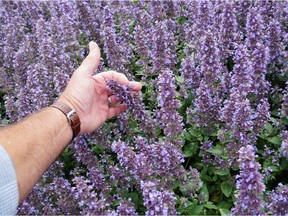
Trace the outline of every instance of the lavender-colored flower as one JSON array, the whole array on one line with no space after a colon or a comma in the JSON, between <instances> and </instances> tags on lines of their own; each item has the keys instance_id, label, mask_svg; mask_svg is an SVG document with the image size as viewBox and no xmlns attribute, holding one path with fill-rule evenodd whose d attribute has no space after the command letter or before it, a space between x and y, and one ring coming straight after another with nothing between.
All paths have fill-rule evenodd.
<instances>
[{"instance_id":1,"label":"lavender-colored flower","mask_svg":"<svg viewBox=\"0 0 288 216\"><path fill-rule=\"evenodd\" d=\"M168 20L160 21L155 23L155 28L153 32L151 56L153 63L153 70L152 68L153 73L161 73L161 71L166 69L167 68L173 68L176 62L175 61L176 42L174 36L175 22L170 19L166 19Z\"/></svg>"},{"instance_id":2,"label":"lavender-colored flower","mask_svg":"<svg viewBox=\"0 0 288 216\"><path fill-rule=\"evenodd\" d=\"M159 119L158 125L164 130L164 134L166 135L168 139L172 139L180 135L182 131L183 127L182 118L178 112L177 109L181 106L180 102L176 99L175 82L172 72L170 70L166 69L159 75L157 83L158 88L158 92L157 99L160 109L156 111L156 118Z\"/></svg>"},{"instance_id":3,"label":"lavender-colored flower","mask_svg":"<svg viewBox=\"0 0 288 216\"><path fill-rule=\"evenodd\" d=\"M220 105L221 102L220 99L215 91L215 89L204 81L202 80L199 87L196 91L195 107L194 111L196 112L194 119L198 126L206 126L210 124L214 124L218 121L219 117Z\"/></svg>"},{"instance_id":4,"label":"lavender-colored flower","mask_svg":"<svg viewBox=\"0 0 288 216\"><path fill-rule=\"evenodd\" d=\"M135 140L138 151L138 153L130 146L123 142L113 142L112 146L112 150L117 153L117 156L120 163L124 170L128 172L136 181L144 180L150 177L155 176L153 177L161 176L170 181L169 179L176 179L182 176L184 171L182 170L181 165L183 161L183 155L173 144L166 142L157 143L152 145L147 143L144 138L138 137Z\"/></svg>"},{"instance_id":5,"label":"lavender-colored flower","mask_svg":"<svg viewBox=\"0 0 288 216\"><path fill-rule=\"evenodd\" d=\"M88 1L76 1L75 3L77 4L78 14L79 18L81 18L81 22L79 22L79 29L81 33L89 37L94 39L97 44L100 44L100 37L101 39L100 32L102 19L101 14L102 16L101 5L102 1L92 1L94 2ZM91 22L93 22L92 26Z\"/></svg>"},{"instance_id":6,"label":"lavender-colored flower","mask_svg":"<svg viewBox=\"0 0 288 216\"><path fill-rule=\"evenodd\" d=\"M198 40L202 37L206 35L206 31L207 31L213 32L214 30L214 18L213 20L214 14L213 5L211 1L200 0L198 4L196 4L197 10L197 17L194 22L195 22L195 28L194 26L195 32L196 45L197 49L201 44Z\"/></svg>"},{"instance_id":7,"label":"lavender-colored flower","mask_svg":"<svg viewBox=\"0 0 288 216\"><path fill-rule=\"evenodd\" d=\"M73 196L71 185L67 180L61 177L57 177L55 178L54 178L52 183L47 187L47 191L46 191L48 198L49 196L49 201L51 201L55 199L57 201L53 203L52 201L50 204L52 206L47 205L43 206L43 211L42 213L46 215L57 214L64 214L66 215L77 214L78 212L76 205L76 201L73 199L71 199L71 196Z\"/></svg>"},{"instance_id":8,"label":"lavender-colored flower","mask_svg":"<svg viewBox=\"0 0 288 216\"><path fill-rule=\"evenodd\" d=\"M127 74L129 72L125 66L127 64L129 64L129 60L132 56L132 52L131 47L127 46L129 43L129 39L126 37L130 37L130 35L127 31L128 25L127 22L124 26L126 30L126 31L117 33L115 27L115 23L113 15L113 11L111 11L114 7L110 8L108 4L107 6L104 7L104 19L102 27L102 37L104 40L104 51L106 54L106 58L108 62L110 68L115 69L119 71ZM122 35L124 37L121 37L121 33Z\"/></svg>"},{"instance_id":9,"label":"lavender-colored flower","mask_svg":"<svg viewBox=\"0 0 288 216\"><path fill-rule=\"evenodd\" d=\"M91 184L92 182L94 188L100 191L105 191L108 187L107 183L103 174L100 169L99 164L95 156L90 148L89 149L85 140L85 137L77 137L73 142L73 150L72 150L75 156L77 161L86 165L89 171L88 172L91 178Z\"/></svg>"},{"instance_id":10,"label":"lavender-colored flower","mask_svg":"<svg viewBox=\"0 0 288 216\"><path fill-rule=\"evenodd\" d=\"M200 175L197 169L190 167L190 170L187 171L185 176L181 183L182 183L182 189L181 191L186 194L190 196L190 198L194 197L197 191L202 187L203 183L200 178Z\"/></svg>"},{"instance_id":11,"label":"lavender-colored flower","mask_svg":"<svg viewBox=\"0 0 288 216\"><path fill-rule=\"evenodd\" d=\"M51 69L55 68L54 67L54 62L51 54L53 55L53 51L50 53L51 46L52 42L47 33L45 28L44 19L39 19L36 25L36 35L39 46L38 51L39 49L40 54L37 60L33 66L27 70L27 81L26 85L29 90L30 101L34 104L34 110L32 108L31 112L40 109L52 103L53 99L53 89L51 84L53 78Z\"/></svg>"},{"instance_id":12,"label":"lavender-colored flower","mask_svg":"<svg viewBox=\"0 0 288 216\"><path fill-rule=\"evenodd\" d=\"M268 100L265 98L260 100L259 104L258 104L253 117L254 124L254 128L253 130L255 134L259 133L264 126L268 121L270 118L270 114L269 110L270 106Z\"/></svg>"},{"instance_id":13,"label":"lavender-colored flower","mask_svg":"<svg viewBox=\"0 0 288 216\"><path fill-rule=\"evenodd\" d=\"M287 210L288 202L288 198L287 200L288 192L288 186L281 183L279 183L275 190L271 191L266 201L266 207L269 212L270 210L273 215L287 215L288 213L288 208Z\"/></svg>"},{"instance_id":14,"label":"lavender-colored flower","mask_svg":"<svg viewBox=\"0 0 288 216\"><path fill-rule=\"evenodd\" d=\"M282 105L281 112L282 116L286 117L287 120L288 116L288 80L286 83L286 90L283 91L284 95L283 94Z\"/></svg>"},{"instance_id":15,"label":"lavender-colored flower","mask_svg":"<svg viewBox=\"0 0 288 216\"><path fill-rule=\"evenodd\" d=\"M159 21L164 19L166 15L164 11L163 4L165 3L161 1L160 2L156 1L149 1L148 4L149 12L155 21Z\"/></svg>"},{"instance_id":16,"label":"lavender-colored flower","mask_svg":"<svg viewBox=\"0 0 288 216\"><path fill-rule=\"evenodd\" d=\"M135 63L142 66L143 66L145 70L143 74L143 75L142 79L145 80L146 76L147 75L151 73L151 70L149 66L148 67L150 60L151 62L150 55L151 54L150 50L152 46L153 27L152 20L151 22L152 18L151 16L146 10L138 8L135 8L134 11L135 11L135 15L134 15L137 21L136 25L134 29L134 42L135 40L134 50L140 55L140 59Z\"/></svg>"},{"instance_id":17,"label":"lavender-colored flower","mask_svg":"<svg viewBox=\"0 0 288 216\"><path fill-rule=\"evenodd\" d=\"M152 19L151 16L145 11L139 10L138 9L139 13L135 15L139 16L139 24L135 26L134 33L135 45L135 51L139 53L140 54L142 58L147 59L151 56L149 56L149 51L151 40L152 27L151 20Z\"/></svg>"},{"instance_id":18,"label":"lavender-colored flower","mask_svg":"<svg viewBox=\"0 0 288 216\"><path fill-rule=\"evenodd\" d=\"M155 135L153 124L151 117L145 109L141 98L142 98L140 93L137 94L132 96L133 86L128 86L121 84L116 81L110 79L107 83L107 88L108 88L113 91L117 99L122 99L124 104L126 104L130 109L132 114L136 119L140 120L139 127L141 129L147 134L151 135L151 137L154 137ZM127 127L122 127L122 130L128 130L129 132L129 127L127 124ZM126 116L122 116L123 119Z\"/></svg>"},{"instance_id":19,"label":"lavender-colored flower","mask_svg":"<svg viewBox=\"0 0 288 216\"><path fill-rule=\"evenodd\" d=\"M210 153L206 152L207 150L211 150L213 146L213 142L211 141L206 141L202 143L200 149L203 151L202 156L202 160L203 164L208 165L211 163L212 163L212 158Z\"/></svg>"},{"instance_id":20,"label":"lavender-colored flower","mask_svg":"<svg viewBox=\"0 0 288 216\"><path fill-rule=\"evenodd\" d=\"M236 50L234 54L234 60L235 64L233 68L233 73L231 81L233 89L234 88L238 91L242 98L246 98L247 96L251 91L251 90L253 83L251 72L252 70L252 63L246 46L242 44L238 45L237 44Z\"/></svg>"},{"instance_id":21,"label":"lavender-colored flower","mask_svg":"<svg viewBox=\"0 0 288 216\"><path fill-rule=\"evenodd\" d=\"M193 55L190 55L183 59L182 63L181 64L181 68L180 70L182 78L183 76L184 82L184 83L182 91L184 92L184 96L187 97L187 94L190 92L195 93L195 89L199 87L200 79L200 75L199 68L200 67L196 68L195 60Z\"/></svg>"},{"instance_id":22,"label":"lavender-colored flower","mask_svg":"<svg viewBox=\"0 0 288 216\"><path fill-rule=\"evenodd\" d=\"M216 83L214 82L218 82L220 77L222 67L221 67L220 63L219 54L219 50L216 44L216 39L212 32L210 31L209 31L199 39L200 44L198 48L199 50L197 54L198 56L200 71L200 73L203 78L202 80L211 87Z\"/></svg>"},{"instance_id":23,"label":"lavender-colored flower","mask_svg":"<svg viewBox=\"0 0 288 216\"><path fill-rule=\"evenodd\" d=\"M275 63L275 62L280 56L280 52L282 51L283 47L281 40L282 38L282 32L281 25L277 20L273 19L271 19L270 21L269 19L268 32L266 38L266 42L268 46L269 51L268 56L269 57L268 59L270 63Z\"/></svg>"},{"instance_id":24,"label":"lavender-colored flower","mask_svg":"<svg viewBox=\"0 0 288 216\"><path fill-rule=\"evenodd\" d=\"M223 5L223 11L221 14L221 19L219 27L219 33L218 38L220 53L219 51L220 57L225 59L232 55L233 51L234 43L240 39L239 36L238 27L236 17L236 13L235 2L221 1L220 3L224 4Z\"/></svg>"},{"instance_id":25,"label":"lavender-colored flower","mask_svg":"<svg viewBox=\"0 0 288 216\"><path fill-rule=\"evenodd\" d=\"M136 160L136 154L133 150L133 148L129 146L124 142L118 141L114 141L111 146L113 152L117 153L117 157L120 163L120 164L126 172L130 173L136 180L139 180L139 174L136 166L139 165L140 165Z\"/></svg>"},{"instance_id":26,"label":"lavender-colored flower","mask_svg":"<svg viewBox=\"0 0 288 216\"><path fill-rule=\"evenodd\" d=\"M174 182L173 178L174 179L182 178L183 174L185 173L184 169L181 165L184 161L183 154L176 146L169 142L159 142L151 146L151 150L149 151L153 152L148 157L149 161L151 161L154 167L155 172L158 176L162 176L166 179L167 183L170 178Z\"/></svg>"},{"instance_id":27,"label":"lavender-colored flower","mask_svg":"<svg viewBox=\"0 0 288 216\"><path fill-rule=\"evenodd\" d=\"M117 211L116 211L118 215L138 215L132 202L128 200L122 200L121 199L120 204L117 208Z\"/></svg>"},{"instance_id":28,"label":"lavender-colored flower","mask_svg":"<svg viewBox=\"0 0 288 216\"><path fill-rule=\"evenodd\" d=\"M195 116L195 122L200 126L205 126L209 124L214 124L219 118L219 114L221 101L215 87L215 84L220 81L221 68L219 56L219 51L216 45L216 42L212 32L208 31L205 36L201 36L199 41L201 45L199 45L199 52L197 53L199 62L199 71L201 79L199 86L196 91L195 108L196 115Z\"/></svg>"},{"instance_id":29,"label":"lavender-colored flower","mask_svg":"<svg viewBox=\"0 0 288 216\"><path fill-rule=\"evenodd\" d=\"M13 78L15 82L15 92L17 97L17 101L18 115L16 115L12 118L18 120L31 113L30 100L30 95L29 93L30 89L26 87L27 79L27 71L29 71L31 66L26 62L34 63L34 53L30 40L32 39L29 34L24 36L25 37L21 46L17 52L15 53L14 66L15 73L13 77Z\"/></svg>"},{"instance_id":30,"label":"lavender-colored flower","mask_svg":"<svg viewBox=\"0 0 288 216\"><path fill-rule=\"evenodd\" d=\"M263 177L259 171L260 167L261 167L259 163L255 161L256 158L254 146L248 145L241 148L239 152L240 174L237 177L236 188L240 191L237 197L237 201L235 202L235 206L232 210L233 213L237 215L260 215L264 212L260 209L264 207L263 201L259 196L265 191L265 186L263 182Z\"/></svg>"},{"instance_id":31,"label":"lavender-colored flower","mask_svg":"<svg viewBox=\"0 0 288 216\"><path fill-rule=\"evenodd\" d=\"M263 43L256 43L255 45L255 49L252 53L251 55L252 61L252 78L254 83L251 87L252 92L256 95L255 102L256 103L258 103L263 97L267 95L269 89L269 85L268 81L264 80L267 73L267 50L264 45Z\"/></svg>"},{"instance_id":32,"label":"lavender-colored flower","mask_svg":"<svg viewBox=\"0 0 288 216\"><path fill-rule=\"evenodd\" d=\"M239 33L242 35L246 34L245 28L246 26L247 18L247 14L249 10L252 6L252 0L244 0L242 1L235 1L236 7L237 21L239 29Z\"/></svg>"},{"instance_id":33,"label":"lavender-colored flower","mask_svg":"<svg viewBox=\"0 0 288 216\"><path fill-rule=\"evenodd\" d=\"M182 8L182 16L186 18L188 20L181 25L178 25L179 29L180 37L179 35L179 40L181 40L185 41L185 44L194 45L195 45L195 40L198 39L195 34L195 29L196 31L197 27L200 27L199 22L197 22L198 12L199 12L197 8L198 8L199 1L186 1L185 3L185 7ZM184 51L186 54L189 49L188 45L187 47L186 45L186 50Z\"/></svg>"},{"instance_id":34,"label":"lavender-colored flower","mask_svg":"<svg viewBox=\"0 0 288 216\"><path fill-rule=\"evenodd\" d=\"M176 214L175 205L175 199L174 194L173 192L163 188L162 189L158 182L150 181L142 181L141 184L141 188L143 196L144 202L144 206L147 208L146 215L174 215Z\"/></svg>"},{"instance_id":35,"label":"lavender-colored flower","mask_svg":"<svg viewBox=\"0 0 288 216\"><path fill-rule=\"evenodd\" d=\"M233 73L231 81L232 85L232 89L230 91L230 98L224 101L224 106L221 111L222 115L221 115L220 119L226 123L225 127L227 132L228 131L232 130L232 137L236 138L239 142L239 148L246 145L250 143L252 138L249 133L253 128L253 110L251 106L250 100L247 98L249 93L251 93L251 90L253 82L251 75L251 62L248 58L248 53L246 47L242 45L239 45L236 51L235 56L235 64L233 69Z\"/></svg>"},{"instance_id":36,"label":"lavender-colored flower","mask_svg":"<svg viewBox=\"0 0 288 216\"><path fill-rule=\"evenodd\" d=\"M81 214L90 214L101 215L103 214L105 209L105 204L104 206L103 201L98 199L98 194L93 191L93 187L90 181L87 178L86 180L82 177L76 177L72 180L76 187L72 188L73 193L73 197L77 202L78 208L83 209L80 213Z\"/></svg>"},{"instance_id":37,"label":"lavender-colored flower","mask_svg":"<svg viewBox=\"0 0 288 216\"><path fill-rule=\"evenodd\" d=\"M288 157L288 131L282 131L281 136L282 140L281 147L282 154L286 157Z\"/></svg>"},{"instance_id":38,"label":"lavender-colored flower","mask_svg":"<svg viewBox=\"0 0 288 216\"><path fill-rule=\"evenodd\" d=\"M253 7L248 11L247 18L247 23L246 27L247 37L245 41L245 42L247 45L247 47L253 54L254 50L257 50L257 43L262 43L263 39L264 41L263 32L264 28L263 24L263 20L262 15L258 12L258 8L257 7Z\"/></svg>"}]
</instances>

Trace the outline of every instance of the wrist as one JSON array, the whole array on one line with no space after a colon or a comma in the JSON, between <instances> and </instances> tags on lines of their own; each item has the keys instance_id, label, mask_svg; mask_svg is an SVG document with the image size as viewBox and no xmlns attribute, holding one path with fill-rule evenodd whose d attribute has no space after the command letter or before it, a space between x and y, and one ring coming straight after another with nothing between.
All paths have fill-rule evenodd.
<instances>
[{"instance_id":1,"label":"wrist","mask_svg":"<svg viewBox=\"0 0 288 216\"><path fill-rule=\"evenodd\" d=\"M68 122L72 130L73 136L72 135L72 140L77 136L78 136L81 130L80 128L81 124L80 119L76 111L73 106L69 105L70 104L66 102L62 102L61 100L57 100L59 101L54 102L50 107L57 109L60 111L65 115Z\"/></svg>"}]
</instances>

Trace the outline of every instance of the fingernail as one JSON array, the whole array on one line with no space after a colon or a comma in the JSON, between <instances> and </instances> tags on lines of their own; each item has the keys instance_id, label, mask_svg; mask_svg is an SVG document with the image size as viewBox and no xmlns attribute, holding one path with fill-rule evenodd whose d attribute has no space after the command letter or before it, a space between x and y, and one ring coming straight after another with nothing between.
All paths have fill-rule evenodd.
<instances>
[{"instance_id":1,"label":"fingernail","mask_svg":"<svg viewBox=\"0 0 288 216\"><path fill-rule=\"evenodd\" d=\"M90 43L89 41L89 50L92 51L96 46L95 42L91 41Z\"/></svg>"}]
</instances>

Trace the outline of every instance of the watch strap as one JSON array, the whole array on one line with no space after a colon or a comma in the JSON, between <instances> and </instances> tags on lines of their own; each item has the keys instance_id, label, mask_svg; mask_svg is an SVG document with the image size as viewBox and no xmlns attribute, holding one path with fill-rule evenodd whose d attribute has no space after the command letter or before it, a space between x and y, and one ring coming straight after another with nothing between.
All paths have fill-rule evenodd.
<instances>
[{"instance_id":1,"label":"watch strap","mask_svg":"<svg viewBox=\"0 0 288 216\"><path fill-rule=\"evenodd\" d=\"M73 132L73 136L72 141L80 132L80 127L81 123L78 115L76 112L76 110L71 109L68 105L62 102L57 101L50 106L51 107L53 107L61 111L66 117L70 126L71 126Z\"/></svg>"}]
</instances>

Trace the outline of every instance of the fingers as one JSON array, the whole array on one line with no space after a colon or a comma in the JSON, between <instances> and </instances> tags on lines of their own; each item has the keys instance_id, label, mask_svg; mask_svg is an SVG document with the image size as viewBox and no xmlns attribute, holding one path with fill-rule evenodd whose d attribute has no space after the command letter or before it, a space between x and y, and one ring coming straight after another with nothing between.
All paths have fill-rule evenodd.
<instances>
[{"instance_id":1,"label":"fingers","mask_svg":"<svg viewBox=\"0 0 288 216\"><path fill-rule=\"evenodd\" d=\"M123 112L127 109L127 105L123 104L119 104L121 105L117 105L116 107L111 107L108 112L108 118L111 118L118 115Z\"/></svg>"},{"instance_id":2,"label":"fingers","mask_svg":"<svg viewBox=\"0 0 288 216\"><path fill-rule=\"evenodd\" d=\"M100 51L98 45L94 42L91 41L89 44L89 54L84 60L77 70L77 71L75 72L80 73L85 76L92 76L93 72L94 73L98 66L100 61L100 55L101 57Z\"/></svg>"},{"instance_id":3,"label":"fingers","mask_svg":"<svg viewBox=\"0 0 288 216\"><path fill-rule=\"evenodd\" d=\"M139 82L131 81L130 80L129 85L134 91L140 91L142 88L142 84Z\"/></svg>"},{"instance_id":4,"label":"fingers","mask_svg":"<svg viewBox=\"0 0 288 216\"><path fill-rule=\"evenodd\" d=\"M101 74L104 78L106 81L107 82L109 80L113 80L125 85L128 85L129 84L129 80L128 79L124 74L113 71L105 71L107 72L102 72Z\"/></svg>"},{"instance_id":5,"label":"fingers","mask_svg":"<svg viewBox=\"0 0 288 216\"><path fill-rule=\"evenodd\" d=\"M109 108L114 107L120 102L124 101L123 100L122 98L117 98L116 96L112 95L113 96L109 96L108 99L108 104Z\"/></svg>"}]
</instances>

